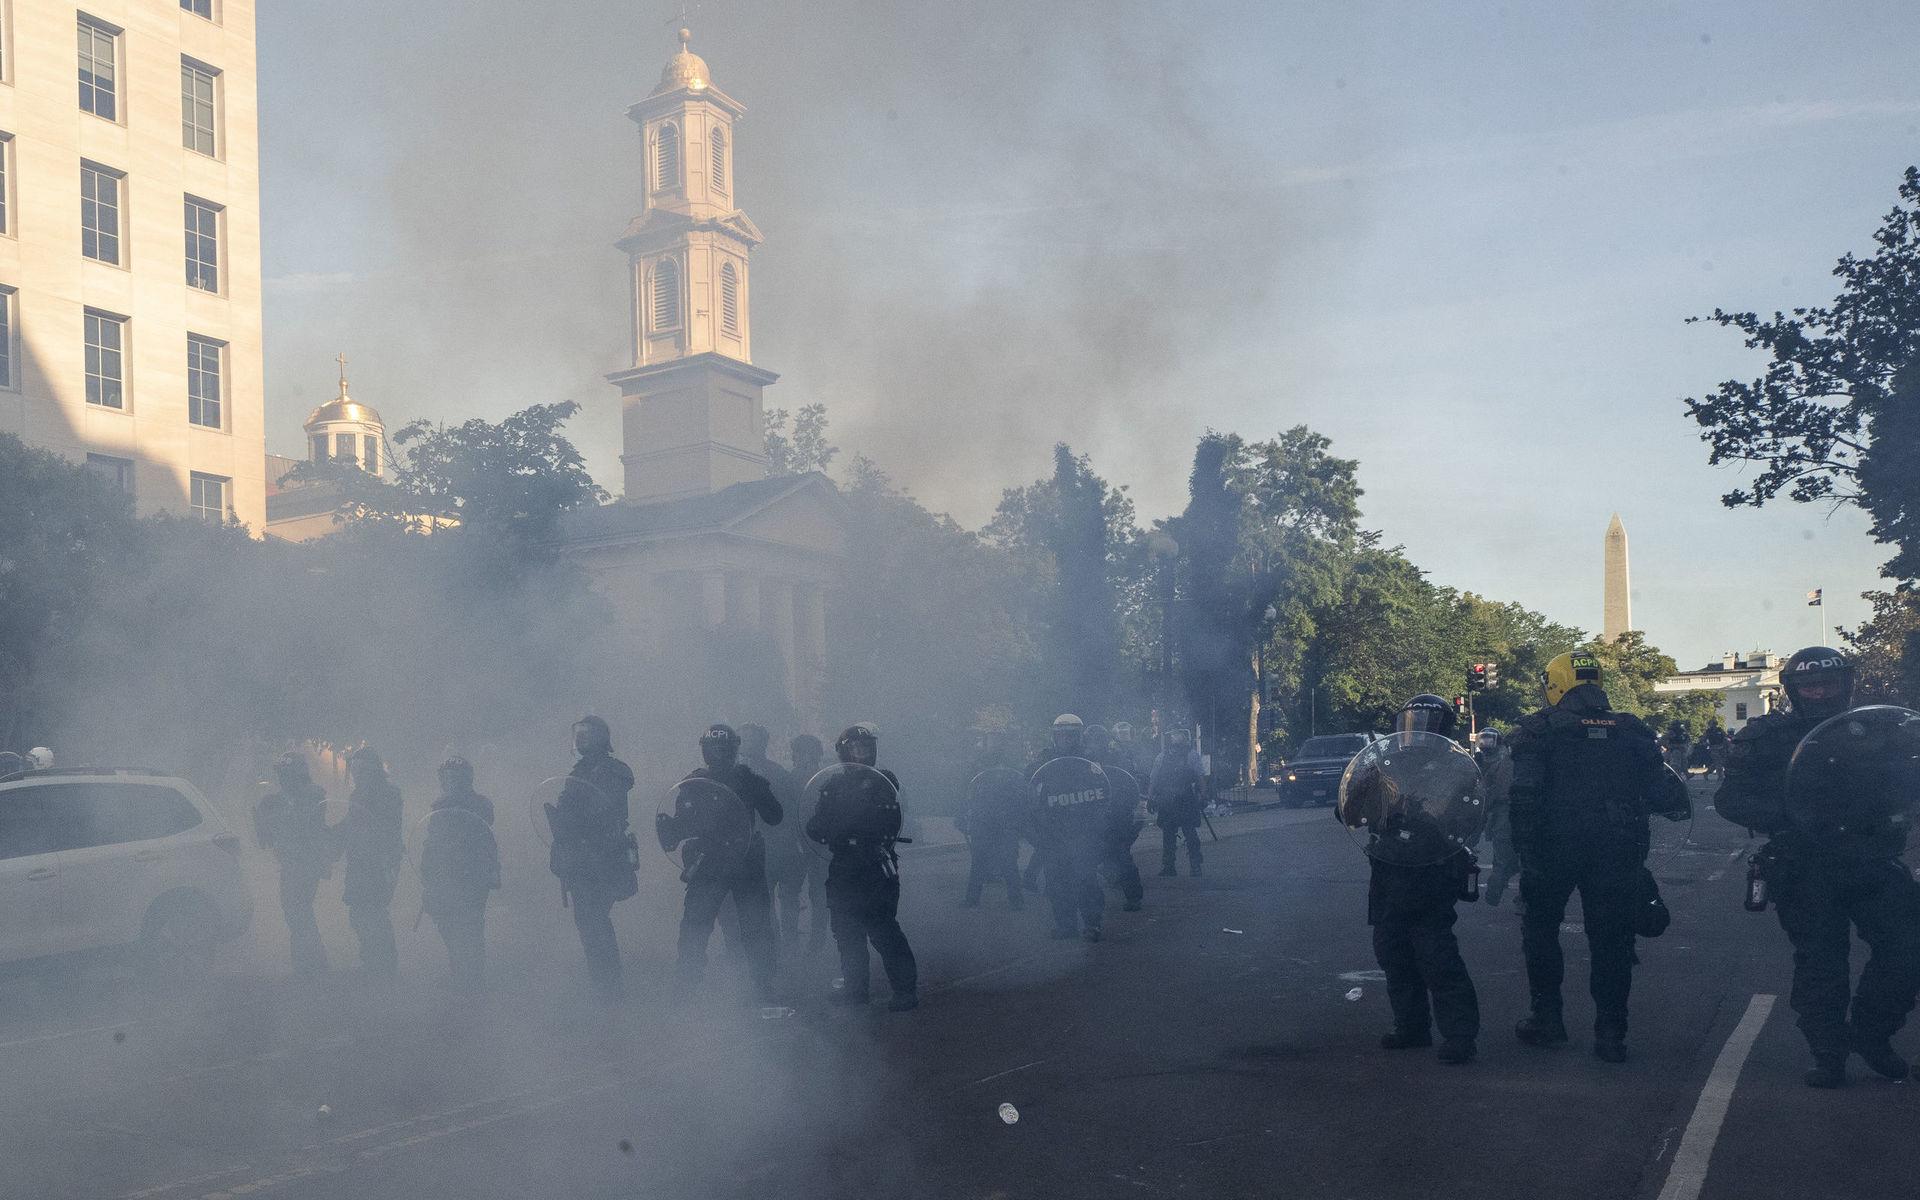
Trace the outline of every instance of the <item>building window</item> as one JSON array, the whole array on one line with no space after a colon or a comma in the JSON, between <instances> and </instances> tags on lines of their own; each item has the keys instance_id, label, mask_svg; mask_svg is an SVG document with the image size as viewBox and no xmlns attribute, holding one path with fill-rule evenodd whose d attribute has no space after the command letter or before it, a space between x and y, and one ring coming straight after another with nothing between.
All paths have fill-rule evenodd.
<instances>
[{"instance_id":1,"label":"building window","mask_svg":"<svg viewBox=\"0 0 1920 1200\"><path fill-rule=\"evenodd\" d=\"M0 388L16 389L20 384L16 374L14 346L16 293L14 289L0 287Z\"/></svg>"},{"instance_id":2,"label":"building window","mask_svg":"<svg viewBox=\"0 0 1920 1200\"><path fill-rule=\"evenodd\" d=\"M677 328L680 323L680 286L677 260L667 257L657 263L652 277L651 300L652 324L654 331L662 331Z\"/></svg>"},{"instance_id":3,"label":"building window","mask_svg":"<svg viewBox=\"0 0 1920 1200\"><path fill-rule=\"evenodd\" d=\"M1735 714L1736 720L1744 722L1748 719L1748 705L1744 702L1737 702L1735 708Z\"/></svg>"},{"instance_id":4,"label":"building window","mask_svg":"<svg viewBox=\"0 0 1920 1200\"><path fill-rule=\"evenodd\" d=\"M81 166L82 223L82 250L85 257L118 266L121 262L124 174L84 160Z\"/></svg>"},{"instance_id":5,"label":"building window","mask_svg":"<svg viewBox=\"0 0 1920 1200\"><path fill-rule=\"evenodd\" d=\"M222 391L224 343L189 333L187 341L189 420L192 425L215 429L222 428Z\"/></svg>"},{"instance_id":6,"label":"building window","mask_svg":"<svg viewBox=\"0 0 1920 1200\"><path fill-rule=\"evenodd\" d=\"M310 457L312 462L319 463L327 460L327 437L324 433L310 436Z\"/></svg>"},{"instance_id":7,"label":"building window","mask_svg":"<svg viewBox=\"0 0 1920 1200\"><path fill-rule=\"evenodd\" d=\"M726 192L726 134L716 127L711 134L711 185L714 190L720 192Z\"/></svg>"},{"instance_id":8,"label":"building window","mask_svg":"<svg viewBox=\"0 0 1920 1200\"><path fill-rule=\"evenodd\" d=\"M134 463L130 460L105 455L89 453L86 457L86 466L121 492L131 495L134 489Z\"/></svg>"},{"instance_id":9,"label":"building window","mask_svg":"<svg viewBox=\"0 0 1920 1200\"><path fill-rule=\"evenodd\" d=\"M721 331L728 336L738 337L740 333L738 275L732 263L726 263L722 266L720 278Z\"/></svg>"},{"instance_id":10,"label":"building window","mask_svg":"<svg viewBox=\"0 0 1920 1200\"><path fill-rule=\"evenodd\" d=\"M362 437L362 451L361 466L368 472L376 475L380 474L380 445L379 436L372 434L367 434Z\"/></svg>"},{"instance_id":11,"label":"building window","mask_svg":"<svg viewBox=\"0 0 1920 1200\"><path fill-rule=\"evenodd\" d=\"M338 461L350 464L358 464L356 435L348 433L339 433L334 436L334 458Z\"/></svg>"},{"instance_id":12,"label":"building window","mask_svg":"<svg viewBox=\"0 0 1920 1200\"><path fill-rule=\"evenodd\" d=\"M680 145L680 133L676 125L666 124L661 127L658 135L656 188L662 190L679 185L681 164Z\"/></svg>"},{"instance_id":13,"label":"building window","mask_svg":"<svg viewBox=\"0 0 1920 1200\"><path fill-rule=\"evenodd\" d=\"M82 110L110 121L117 120L117 53L119 30L82 14L77 21L79 106Z\"/></svg>"},{"instance_id":14,"label":"building window","mask_svg":"<svg viewBox=\"0 0 1920 1200\"><path fill-rule=\"evenodd\" d=\"M180 0L180 6L182 10L209 20L213 20L213 0Z\"/></svg>"},{"instance_id":15,"label":"building window","mask_svg":"<svg viewBox=\"0 0 1920 1200\"><path fill-rule=\"evenodd\" d=\"M183 57L181 65L182 127L183 147L210 157L216 155L216 119L215 90L218 71Z\"/></svg>"},{"instance_id":16,"label":"building window","mask_svg":"<svg viewBox=\"0 0 1920 1200\"><path fill-rule=\"evenodd\" d=\"M184 200L184 223L186 283L190 287L212 293L219 293L219 225L223 209L219 205L187 195Z\"/></svg>"},{"instance_id":17,"label":"building window","mask_svg":"<svg viewBox=\"0 0 1920 1200\"><path fill-rule=\"evenodd\" d=\"M216 523L224 521L228 511L228 497L229 479L195 472L190 475L190 510L194 515Z\"/></svg>"},{"instance_id":18,"label":"building window","mask_svg":"<svg viewBox=\"0 0 1920 1200\"><path fill-rule=\"evenodd\" d=\"M0 133L0 235L12 235L11 219L13 207L11 203L11 187L14 173L13 164L13 139L11 134Z\"/></svg>"},{"instance_id":19,"label":"building window","mask_svg":"<svg viewBox=\"0 0 1920 1200\"><path fill-rule=\"evenodd\" d=\"M84 316L85 334L86 402L91 405L119 410L125 408L124 362L127 319L122 317L88 308Z\"/></svg>"}]
</instances>

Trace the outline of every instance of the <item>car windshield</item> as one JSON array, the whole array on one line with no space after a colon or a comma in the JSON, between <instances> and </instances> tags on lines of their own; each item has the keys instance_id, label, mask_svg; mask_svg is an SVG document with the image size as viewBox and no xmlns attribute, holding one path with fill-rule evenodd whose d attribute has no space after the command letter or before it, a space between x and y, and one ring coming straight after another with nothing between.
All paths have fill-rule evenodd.
<instances>
[{"instance_id":1,"label":"car windshield","mask_svg":"<svg viewBox=\"0 0 1920 1200\"><path fill-rule=\"evenodd\" d=\"M1353 756L1366 746L1367 740L1366 735L1342 735L1309 738L1300 748L1294 757L1302 758Z\"/></svg>"}]
</instances>

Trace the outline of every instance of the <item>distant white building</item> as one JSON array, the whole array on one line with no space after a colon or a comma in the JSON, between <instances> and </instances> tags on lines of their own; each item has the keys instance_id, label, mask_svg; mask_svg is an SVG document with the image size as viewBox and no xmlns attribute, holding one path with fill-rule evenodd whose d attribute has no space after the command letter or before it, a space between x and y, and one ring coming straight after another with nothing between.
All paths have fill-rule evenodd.
<instances>
[{"instance_id":1,"label":"distant white building","mask_svg":"<svg viewBox=\"0 0 1920 1200\"><path fill-rule=\"evenodd\" d=\"M1695 670L1681 672L1657 684L1654 690L1664 693L1705 691L1717 693L1719 698L1717 715L1721 725L1730 732L1739 729L1752 719L1773 711L1781 705L1780 668L1783 660L1771 651L1755 651L1743 657L1730 651L1720 661Z\"/></svg>"}]
</instances>

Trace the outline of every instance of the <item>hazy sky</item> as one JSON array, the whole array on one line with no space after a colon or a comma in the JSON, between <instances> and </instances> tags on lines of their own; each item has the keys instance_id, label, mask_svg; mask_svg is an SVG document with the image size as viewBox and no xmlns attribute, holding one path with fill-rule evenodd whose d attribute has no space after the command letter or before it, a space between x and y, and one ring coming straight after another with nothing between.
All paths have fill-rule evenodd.
<instances>
[{"instance_id":1,"label":"hazy sky","mask_svg":"<svg viewBox=\"0 0 1920 1200\"><path fill-rule=\"evenodd\" d=\"M1356 4L709 0L696 11L694 48L748 113L735 139L738 200L769 238L754 258L755 361L782 374L768 405L828 404L839 444L875 459L930 505L978 524L1005 488L1043 474L1057 439L1083 450L1153 518L1181 507L1192 440L1210 426L1257 438L1305 421L1361 462L1367 521L1445 584L1519 601L1589 630L1600 623L1602 534L1617 509L1632 537L1635 624L1689 666L1737 648L1791 650L1819 634L1805 591L1825 586L1832 621L1858 621L1882 559L1856 515L1794 505L1729 513L1716 501L1739 477L1712 469L1679 400L1758 364L1731 333L1681 322L1716 307L1765 309L1830 300L1837 256L1863 250L1920 146L1920 8L1908 3ZM260 17L269 449L300 453L299 421L332 390L333 354L348 353L355 392L394 423L501 415L538 400L584 401L572 431L602 483L619 489L617 394L601 377L628 364L625 262L611 244L640 205L638 138L623 109L652 90L674 44L670 3L341 2L263 6Z\"/></svg>"}]
</instances>

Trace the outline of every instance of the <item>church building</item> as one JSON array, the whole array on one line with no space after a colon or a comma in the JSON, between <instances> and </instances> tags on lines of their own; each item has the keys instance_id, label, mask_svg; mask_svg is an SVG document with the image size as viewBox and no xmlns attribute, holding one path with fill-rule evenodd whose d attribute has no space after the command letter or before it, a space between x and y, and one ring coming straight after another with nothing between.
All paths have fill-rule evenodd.
<instances>
[{"instance_id":1,"label":"church building","mask_svg":"<svg viewBox=\"0 0 1920 1200\"><path fill-rule=\"evenodd\" d=\"M762 391L778 377L752 361L750 255L763 236L738 206L734 130L745 108L715 86L706 63L688 49L689 32L680 30L681 49L670 58L653 93L627 110L638 129L645 183L641 210L616 245L626 255L631 306L632 362L608 376L623 404L624 494L615 502L570 516L567 552L590 569L640 646L656 648L705 644L713 661L752 656L762 669L740 675L739 708L725 715L802 732L818 725L827 660L826 611L845 558L845 518L837 488L821 473L770 477Z\"/></svg>"}]
</instances>

